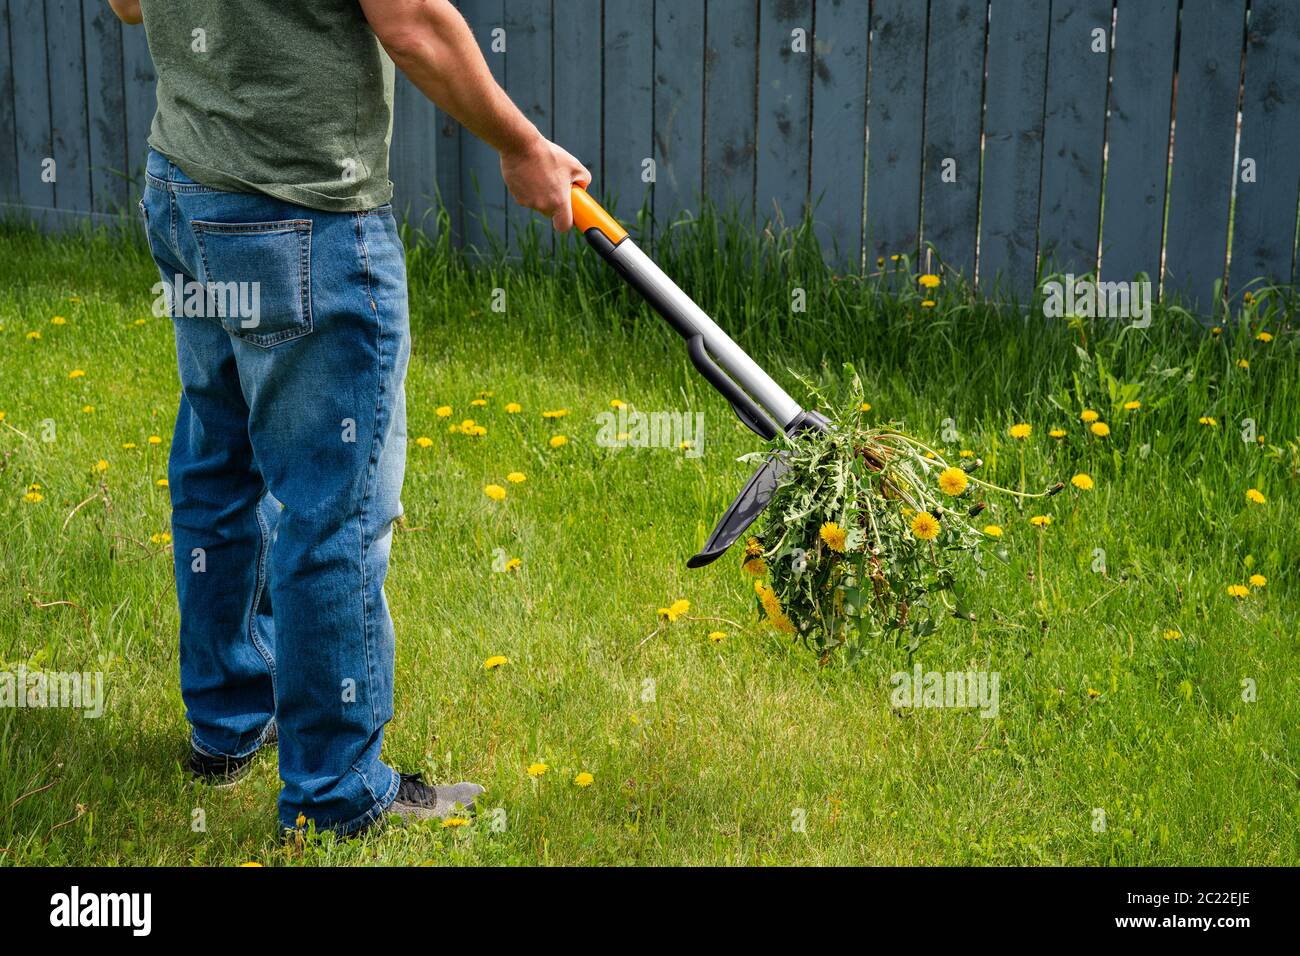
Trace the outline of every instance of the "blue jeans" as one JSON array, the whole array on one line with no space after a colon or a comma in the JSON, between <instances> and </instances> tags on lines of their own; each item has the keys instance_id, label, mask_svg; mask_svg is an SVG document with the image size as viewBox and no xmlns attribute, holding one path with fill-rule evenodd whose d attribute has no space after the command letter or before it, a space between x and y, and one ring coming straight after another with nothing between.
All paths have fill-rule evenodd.
<instances>
[{"instance_id":1,"label":"blue jeans","mask_svg":"<svg viewBox=\"0 0 1300 956\"><path fill-rule=\"evenodd\" d=\"M278 729L281 825L293 826L300 813L322 828L348 833L378 818L395 797L400 777L380 759L384 727L393 715L394 633L383 589L404 473L406 443L404 385L410 345L404 254L389 206L358 213L319 212L262 195L220 191L195 183L159 153L150 151L142 207L150 249L162 276L155 305L173 318L182 395L168 464L175 570L180 616L180 681L195 748L212 756L241 757L253 753Z\"/></svg>"}]
</instances>

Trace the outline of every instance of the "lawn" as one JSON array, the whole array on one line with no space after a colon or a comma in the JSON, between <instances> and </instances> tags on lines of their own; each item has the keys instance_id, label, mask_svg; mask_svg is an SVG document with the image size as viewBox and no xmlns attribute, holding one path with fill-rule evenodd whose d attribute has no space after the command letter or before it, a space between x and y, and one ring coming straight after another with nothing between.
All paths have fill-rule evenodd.
<instances>
[{"instance_id":1,"label":"lawn","mask_svg":"<svg viewBox=\"0 0 1300 956\"><path fill-rule=\"evenodd\" d=\"M684 567L752 467L736 458L762 447L689 367L682 345L589 250L530 246L519 263L468 267L442 244L409 246L413 337L407 478L387 589L398 633L396 717L385 739L389 762L444 780L474 779L489 787L476 820L465 827L395 826L356 842L311 836L285 847L276 834L274 754L262 757L242 786L224 792L191 786L182 768L187 736L179 689L165 466L178 390L169 319L150 313L156 272L140 244L103 234L49 240L11 227L0 236L0 669L103 672L105 709L98 719L67 709L0 708L0 862L11 864L1292 864L1300 847L1300 672L1298 668L1300 337L1279 294L1263 291L1213 331L1176 308L1159 308L1145 330L1103 320L1060 321L978 301L946 274L930 309L902 275L869 284L822 270L805 234L722 242L708 221L679 227L663 266L801 401L808 381L847 401L845 361L860 372L872 422L897 422L950 455L972 450L989 481L1034 490L1065 480L1064 492L1031 508L994 494L979 522L1000 525L999 558L959 570L959 595L975 620L950 618L916 650L883 639L860 660L818 656L761 620L739 549L699 572ZM995 671L1001 680L999 712L893 706L891 675L921 664L925 671ZM611 448L596 440L615 399L638 410L704 414L703 448ZM1111 428L1098 438L1080 417L1088 408ZM662 623L658 609L690 601L676 621ZM1080 471L1094 479L1087 492L1068 483ZM448 428L470 417L486 434Z\"/></svg>"}]
</instances>

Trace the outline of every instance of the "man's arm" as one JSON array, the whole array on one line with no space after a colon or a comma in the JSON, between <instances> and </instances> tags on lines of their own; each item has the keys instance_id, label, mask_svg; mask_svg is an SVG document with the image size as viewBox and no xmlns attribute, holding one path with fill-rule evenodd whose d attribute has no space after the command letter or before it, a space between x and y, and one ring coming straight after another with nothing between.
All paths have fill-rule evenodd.
<instances>
[{"instance_id":1,"label":"man's arm","mask_svg":"<svg viewBox=\"0 0 1300 956\"><path fill-rule=\"evenodd\" d=\"M589 171L565 150L547 140L521 112L494 79L465 20L448 0L359 0L371 28L398 68L431 100L500 153L503 178L515 202L551 217L556 230L567 231L572 225L570 192L573 182L586 186L591 178Z\"/></svg>"},{"instance_id":2,"label":"man's arm","mask_svg":"<svg viewBox=\"0 0 1300 956\"><path fill-rule=\"evenodd\" d=\"M108 0L110 6L119 19L125 23L135 25L142 23L142 15L140 9L140 0Z\"/></svg>"}]
</instances>

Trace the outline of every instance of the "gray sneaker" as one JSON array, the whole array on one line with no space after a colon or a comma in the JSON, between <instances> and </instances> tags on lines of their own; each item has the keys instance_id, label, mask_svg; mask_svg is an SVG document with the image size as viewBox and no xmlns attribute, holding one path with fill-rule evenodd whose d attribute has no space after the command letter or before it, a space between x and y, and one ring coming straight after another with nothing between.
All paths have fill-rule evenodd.
<instances>
[{"instance_id":1,"label":"gray sneaker","mask_svg":"<svg viewBox=\"0 0 1300 956\"><path fill-rule=\"evenodd\" d=\"M420 775L402 773L396 798L384 813L396 815L408 821L436 818L445 819L463 813L473 813L476 797L485 792L485 788L476 784L465 782L449 785L430 785L424 782Z\"/></svg>"}]
</instances>

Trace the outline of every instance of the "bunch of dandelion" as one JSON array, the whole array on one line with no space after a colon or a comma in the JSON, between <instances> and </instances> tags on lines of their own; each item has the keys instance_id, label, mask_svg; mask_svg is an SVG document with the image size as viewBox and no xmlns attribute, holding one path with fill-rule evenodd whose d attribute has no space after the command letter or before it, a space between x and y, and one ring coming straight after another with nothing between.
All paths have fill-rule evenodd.
<instances>
[{"instance_id":1,"label":"bunch of dandelion","mask_svg":"<svg viewBox=\"0 0 1300 956\"><path fill-rule=\"evenodd\" d=\"M747 542L742 560L745 570L754 575L758 612L781 632L794 635L826 660L832 651L846 646L854 659L865 651L871 638L889 637L912 650L937 627L939 618L956 612L957 566L981 562L981 542L991 541L968 522L986 507L979 497L985 489L1031 499L1057 493L1060 484L1040 494L1026 494L988 484L974 475L982 463L974 456L952 463L923 442L893 427L864 425L858 412L863 403L856 401L824 432L776 440L785 465L759 533Z\"/></svg>"}]
</instances>

